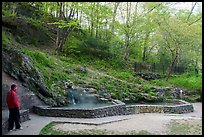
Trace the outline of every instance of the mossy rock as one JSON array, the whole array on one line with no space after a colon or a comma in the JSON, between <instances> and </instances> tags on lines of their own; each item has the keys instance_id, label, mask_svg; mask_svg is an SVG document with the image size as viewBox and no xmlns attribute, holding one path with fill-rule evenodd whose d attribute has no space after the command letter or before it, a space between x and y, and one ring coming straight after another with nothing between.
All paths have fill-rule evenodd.
<instances>
[{"instance_id":1,"label":"mossy rock","mask_svg":"<svg viewBox=\"0 0 204 137\"><path fill-rule=\"evenodd\" d=\"M53 105L64 104L61 102L65 102L65 98L64 100L55 100L57 96L53 91L49 89L46 85L41 79L42 76L33 65L29 58L19 50L12 46L7 46L3 45L2 56L2 68L4 72L5 72L16 79L20 81L25 85L46 103L50 104L48 105Z\"/></svg>"}]
</instances>

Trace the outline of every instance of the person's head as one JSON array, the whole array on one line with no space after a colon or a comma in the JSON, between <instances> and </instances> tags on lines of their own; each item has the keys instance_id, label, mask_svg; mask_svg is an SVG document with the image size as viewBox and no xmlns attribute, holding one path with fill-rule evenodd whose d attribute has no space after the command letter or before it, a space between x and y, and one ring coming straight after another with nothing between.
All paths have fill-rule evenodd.
<instances>
[{"instance_id":1,"label":"person's head","mask_svg":"<svg viewBox=\"0 0 204 137\"><path fill-rule=\"evenodd\" d=\"M16 90L17 89L17 85L13 83L11 86L12 91L13 90Z\"/></svg>"}]
</instances>

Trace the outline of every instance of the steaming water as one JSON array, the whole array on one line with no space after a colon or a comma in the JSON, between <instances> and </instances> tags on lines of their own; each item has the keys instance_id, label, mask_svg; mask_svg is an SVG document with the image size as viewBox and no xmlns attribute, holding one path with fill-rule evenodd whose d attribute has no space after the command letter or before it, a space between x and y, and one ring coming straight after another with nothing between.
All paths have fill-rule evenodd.
<instances>
[{"instance_id":1,"label":"steaming water","mask_svg":"<svg viewBox=\"0 0 204 137\"><path fill-rule=\"evenodd\" d=\"M65 107L69 108L73 108L88 109L101 107L113 105L113 103L105 101L99 100L97 97L90 94L87 94L80 91L76 89L69 89L67 90L68 94L68 98L71 102L72 103Z\"/></svg>"},{"instance_id":2,"label":"steaming water","mask_svg":"<svg viewBox=\"0 0 204 137\"><path fill-rule=\"evenodd\" d=\"M71 104L66 107L70 108L74 108L87 109L95 108L107 106L113 105L113 103L109 102L105 103L85 103Z\"/></svg>"}]
</instances>

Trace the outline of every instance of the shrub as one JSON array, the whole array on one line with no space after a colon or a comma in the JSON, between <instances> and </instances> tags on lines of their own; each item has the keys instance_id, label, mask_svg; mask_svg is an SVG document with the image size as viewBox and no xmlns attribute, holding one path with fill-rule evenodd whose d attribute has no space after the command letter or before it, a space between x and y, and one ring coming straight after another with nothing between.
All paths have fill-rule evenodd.
<instances>
[{"instance_id":1,"label":"shrub","mask_svg":"<svg viewBox=\"0 0 204 137\"><path fill-rule=\"evenodd\" d=\"M42 65L47 66L51 68L53 67L51 61L51 60L45 53L38 51L37 50L33 51L24 50L24 51L27 55L32 56L30 57L36 61L36 62Z\"/></svg>"},{"instance_id":2,"label":"shrub","mask_svg":"<svg viewBox=\"0 0 204 137\"><path fill-rule=\"evenodd\" d=\"M177 86L179 86L185 88L189 90L196 90L200 91L202 87L202 78L201 76L197 76L193 74L184 74L182 75L181 75L178 77L173 78L169 79L169 82Z\"/></svg>"},{"instance_id":3,"label":"shrub","mask_svg":"<svg viewBox=\"0 0 204 137\"><path fill-rule=\"evenodd\" d=\"M7 45L11 45L12 43L12 41L11 34L4 31L2 31L2 42Z\"/></svg>"}]
</instances>

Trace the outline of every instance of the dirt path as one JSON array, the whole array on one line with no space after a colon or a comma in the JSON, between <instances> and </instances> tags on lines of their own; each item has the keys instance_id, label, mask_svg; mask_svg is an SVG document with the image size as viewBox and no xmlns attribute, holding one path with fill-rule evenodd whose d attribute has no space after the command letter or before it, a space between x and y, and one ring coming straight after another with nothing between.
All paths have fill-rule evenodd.
<instances>
[{"instance_id":1,"label":"dirt path","mask_svg":"<svg viewBox=\"0 0 204 137\"><path fill-rule=\"evenodd\" d=\"M135 130L136 131L145 130L152 133L157 134L165 134L167 129L167 125L170 121L174 120L179 121L186 121L192 123L197 123L202 125L202 103L193 103L194 108L194 112L183 114L173 114L151 113L144 113L131 115L121 116L106 117L102 118L88 119L80 118L68 118L46 117L33 114L30 115L31 120L21 123L25 130L14 131L7 134L10 135L38 135L43 127L53 121L64 122L66 123L60 123L54 126L54 129L59 129L64 131L73 130L94 129L105 129L119 132L123 132ZM96 125L90 125L90 123L94 124ZM85 123L89 123L89 125L87 124L83 124ZM77 123L82 123L80 124L75 124Z\"/></svg>"}]
</instances>

